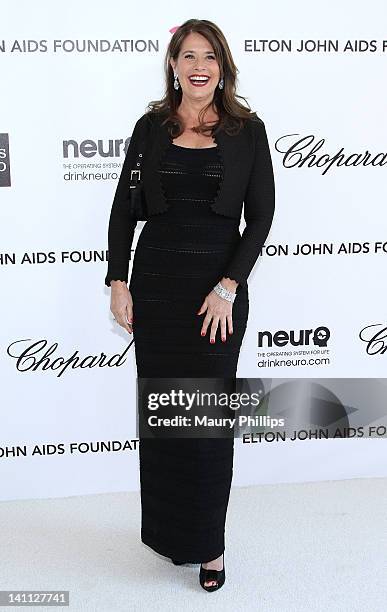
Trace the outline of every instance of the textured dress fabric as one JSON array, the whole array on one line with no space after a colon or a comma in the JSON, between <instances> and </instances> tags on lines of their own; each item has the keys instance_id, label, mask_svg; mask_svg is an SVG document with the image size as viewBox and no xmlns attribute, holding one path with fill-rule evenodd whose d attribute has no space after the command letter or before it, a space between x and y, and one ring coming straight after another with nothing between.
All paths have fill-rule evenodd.
<instances>
[{"instance_id":1,"label":"textured dress fabric","mask_svg":"<svg viewBox=\"0 0 387 612\"><path fill-rule=\"evenodd\" d=\"M216 197L222 176L222 166L217 147L189 149L170 142L159 168L164 193L169 205L167 211L146 221L137 242L129 287L133 300L133 336L138 377L224 377L231 378L236 376L239 354L247 323L249 306L248 286L238 285L232 311L234 334L226 333L227 341L221 342L219 326L214 345L209 342L210 325L204 338L200 334L205 313L197 315L205 297L222 277L225 267L230 260L240 237L238 220L214 212L210 206ZM220 557L225 547L225 523L233 470L234 437L165 439L140 437L139 451L142 517L141 540L159 553L182 562L201 563Z\"/></svg>"}]
</instances>

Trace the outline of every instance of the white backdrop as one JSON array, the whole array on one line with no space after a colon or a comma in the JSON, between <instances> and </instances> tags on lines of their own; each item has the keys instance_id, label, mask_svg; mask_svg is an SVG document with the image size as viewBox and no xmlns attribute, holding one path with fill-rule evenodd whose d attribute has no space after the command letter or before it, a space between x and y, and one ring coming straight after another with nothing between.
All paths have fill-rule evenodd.
<instances>
[{"instance_id":1,"label":"white backdrop","mask_svg":"<svg viewBox=\"0 0 387 612\"><path fill-rule=\"evenodd\" d=\"M238 2L238 9L219 0L191 12L180 2L156 3L68 1L64 6L41 0L32 3L16 1L3 9L0 42L2 94L0 100L0 269L2 289L0 362L2 383L0 455L1 499L44 497L138 489L138 454L135 425L135 375L134 347L126 331L113 324L109 310L110 290L103 285L107 264L107 223L124 150L104 156L111 142L130 137L135 120L144 112L148 101L160 98L163 92L163 58L173 29L192 16L216 21L226 35L239 70L239 92L265 122L271 148L276 182L276 216L264 250L249 279L250 315L237 372L240 377L290 378L382 378L386 371L386 353L365 341L386 325L386 287L387 235L385 155L387 130L385 118L386 9L383 2L326 2L318 8L305 1ZM355 439L247 445L237 440L233 486L257 483L283 482L387 475L385 439ZM257 346L258 332L313 330L325 325L330 333L323 362L267 363L262 357L268 346ZM303 157L317 147L316 155L333 157L341 151L343 160L330 166L299 166L299 154L284 153L303 137ZM111 442L132 447L113 451L71 452L70 444ZM55 368L74 354L84 367ZM281 352L318 347L271 347L280 359ZM86 41L97 44L98 49L84 50ZM135 234L134 247L144 224L140 222ZM126 351L121 363L111 358ZM366 151L371 155L366 166L362 161ZM305 253L296 256L297 244ZM69 155L64 150L70 140Z\"/></svg>"}]
</instances>

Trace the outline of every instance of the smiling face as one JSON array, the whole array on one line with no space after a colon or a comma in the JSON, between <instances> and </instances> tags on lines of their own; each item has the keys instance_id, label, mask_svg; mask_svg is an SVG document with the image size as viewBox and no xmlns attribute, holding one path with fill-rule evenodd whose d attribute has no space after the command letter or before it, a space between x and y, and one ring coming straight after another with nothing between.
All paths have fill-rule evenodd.
<instances>
[{"instance_id":1,"label":"smiling face","mask_svg":"<svg viewBox=\"0 0 387 612\"><path fill-rule=\"evenodd\" d=\"M183 42L176 63L172 58L170 62L175 74L177 73L178 79L184 97L194 100L201 100L206 103L213 98L215 89L218 85L220 78L220 68L218 63L212 46L206 38L199 33L193 32L186 36Z\"/></svg>"}]
</instances>

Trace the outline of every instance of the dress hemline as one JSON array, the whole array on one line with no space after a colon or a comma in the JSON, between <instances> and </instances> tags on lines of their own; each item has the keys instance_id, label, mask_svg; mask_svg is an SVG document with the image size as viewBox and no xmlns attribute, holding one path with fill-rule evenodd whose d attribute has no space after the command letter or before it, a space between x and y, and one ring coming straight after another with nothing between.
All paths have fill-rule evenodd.
<instances>
[{"instance_id":1,"label":"dress hemline","mask_svg":"<svg viewBox=\"0 0 387 612\"><path fill-rule=\"evenodd\" d=\"M182 563L190 563L194 564L205 563L218 558L224 553L225 547L218 549L214 552L210 550L208 553L198 555L194 555L188 551L184 557L184 549L181 545L176 553L167 546L161 544L155 540L147 533L143 530L141 530L141 539L142 543L148 546L157 553Z\"/></svg>"}]
</instances>

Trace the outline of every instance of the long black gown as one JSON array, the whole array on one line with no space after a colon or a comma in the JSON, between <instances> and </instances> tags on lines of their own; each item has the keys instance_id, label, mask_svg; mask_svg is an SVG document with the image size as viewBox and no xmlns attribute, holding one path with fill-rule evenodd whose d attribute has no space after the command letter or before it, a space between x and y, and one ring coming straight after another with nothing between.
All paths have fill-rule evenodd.
<instances>
[{"instance_id":1,"label":"long black gown","mask_svg":"<svg viewBox=\"0 0 387 612\"><path fill-rule=\"evenodd\" d=\"M240 237L238 221L216 213L209 206L216 196L222 173L221 159L215 146L204 148L189 148L170 143L159 168L164 192L169 204L168 211L147 219L137 243L129 287L133 298L133 336L138 377L235 377L241 344L245 333L249 310L248 287L238 286L232 312L234 333L222 343L218 327L215 344L209 343L210 325L204 338L200 334L204 316L197 313L205 297L220 279ZM140 539L158 553L179 561L195 563L207 562L220 556L225 548L225 522L233 471L234 438L194 438L164 439L140 437L139 451L142 518Z\"/></svg>"}]
</instances>

